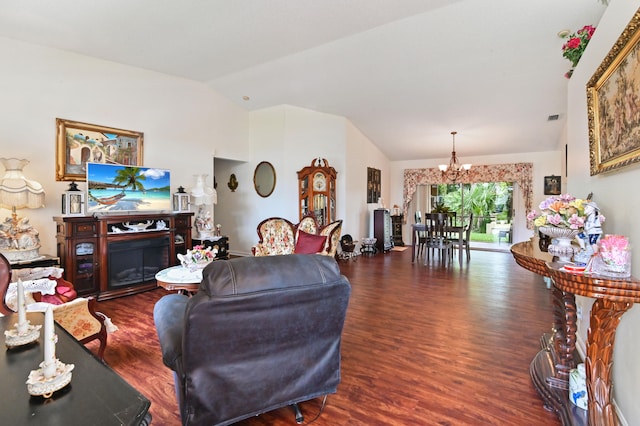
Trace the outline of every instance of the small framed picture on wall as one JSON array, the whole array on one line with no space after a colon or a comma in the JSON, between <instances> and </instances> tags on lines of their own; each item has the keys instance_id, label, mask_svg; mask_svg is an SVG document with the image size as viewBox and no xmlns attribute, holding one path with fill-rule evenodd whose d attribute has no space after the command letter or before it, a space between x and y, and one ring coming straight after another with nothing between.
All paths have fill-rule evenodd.
<instances>
[{"instance_id":1,"label":"small framed picture on wall","mask_svg":"<svg viewBox=\"0 0 640 426\"><path fill-rule=\"evenodd\" d=\"M551 176L544 176L544 195L561 195L561 177L553 175Z\"/></svg>"},{"instance_id":2,"label":"small framed picture on wall","mask_svg":"<svg viewBox=\"0 0 640 426\"><path fill-rule=\"evenodd\" d=\"M381 195L381 171L378 169L367 167L367 203L377 203Z\"/></svg>"}]
</instances>

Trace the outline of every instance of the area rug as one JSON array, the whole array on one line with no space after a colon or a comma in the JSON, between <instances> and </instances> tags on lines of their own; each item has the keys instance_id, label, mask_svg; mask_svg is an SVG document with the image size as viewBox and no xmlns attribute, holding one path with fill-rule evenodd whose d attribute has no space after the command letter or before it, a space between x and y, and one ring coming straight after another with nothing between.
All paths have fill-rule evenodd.
<instances>
[{"instance_id":1,"label":"area rug","mask_svg":"<svg viewBox=\"0 0 640 426\"><path fill-rule=\"evenodd\" d=\"M393 251L397 251L402 252L408 249L408 247L394 247L390 250Z\"/></svg>"}]
</instances>

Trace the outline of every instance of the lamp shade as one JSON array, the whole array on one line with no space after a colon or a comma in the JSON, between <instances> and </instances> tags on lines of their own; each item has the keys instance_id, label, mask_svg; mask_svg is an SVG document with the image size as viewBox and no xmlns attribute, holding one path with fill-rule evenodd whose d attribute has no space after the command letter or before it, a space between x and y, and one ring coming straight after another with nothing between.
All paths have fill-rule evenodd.
<instances>
[{"instance_id":1,"label":"lamp shade","mask_svg":"<svg viewBox=\"0 0 640 426\"><path fill-rule=\"evenodd\" d=\"M0 182L0 207L9 209L36 208L44 207L45 194L42 185L35 181L26 178L22 170L29 162L29 160L12 158L0 158L0 161L5 168L5 174Z\"/></svg>"},{"instance_id":2,"label":"lamp shade","mask_svg":"<svg viewBox=\"0 0 640 426\"><path fill-rule=\"evenodd\" d=\"M192 188L191 193L195 205L206 205L217 204L217 192L213 187L206 186L206 182L207 174L198 174L194 175L196 182L195 186Z\"/></svg>"}]
</instances>

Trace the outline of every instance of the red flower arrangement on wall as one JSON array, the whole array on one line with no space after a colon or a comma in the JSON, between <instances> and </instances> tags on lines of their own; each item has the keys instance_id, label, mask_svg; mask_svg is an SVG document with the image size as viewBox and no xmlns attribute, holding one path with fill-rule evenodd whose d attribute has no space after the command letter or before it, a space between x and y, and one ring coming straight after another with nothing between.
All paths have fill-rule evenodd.
<instances>
[{"instance_id":1,"label":"red flower arrangement on wall","mask_svg":"<svg viewBox=\"0 0 640 426\"><path fill-rule=\"evenodd\" d=\"M586 26L567 36L567 42L562 47L563 57L571 61L572 67L565 75L566 78L570 78L582 55L586 47L594 34L596 27L587 24Z\"/></svg>"}]
</instances>

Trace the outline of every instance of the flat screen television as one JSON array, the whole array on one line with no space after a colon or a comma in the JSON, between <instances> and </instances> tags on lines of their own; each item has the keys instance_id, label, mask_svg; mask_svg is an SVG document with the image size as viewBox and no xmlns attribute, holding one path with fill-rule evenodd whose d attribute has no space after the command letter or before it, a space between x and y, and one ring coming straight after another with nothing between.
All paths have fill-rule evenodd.
<instances>
[{"instance_id":1,"label":"flat screen television","mask_svg":"<svg viewBox=\"0 0 640 426\"><path fill-rule=\"evenodd\" d=\"M166 169L99 163L87 163L86 175L87 189L87 212L91 213L158 212L171 211L170 171Z\"/></svg>"}]
</instances>

